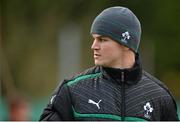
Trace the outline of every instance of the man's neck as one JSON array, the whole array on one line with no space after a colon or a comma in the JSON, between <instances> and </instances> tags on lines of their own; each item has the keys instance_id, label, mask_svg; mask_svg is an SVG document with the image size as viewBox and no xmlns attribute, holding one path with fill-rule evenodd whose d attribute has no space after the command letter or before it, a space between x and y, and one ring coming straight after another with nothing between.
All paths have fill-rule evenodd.
<instances>
[{"instance_id":1,"label":"man's neck","mask_svg":"<svg viewBox=\"0 0 180 122\"><path fill-rule=\"evenodd\" d=\"M123 56L121 60L119 64L118 62L118 65L114 67L111 68L127 69L130 69L134 66L135 62L135 54L133 53L129 53L124 55Z\"/></svg>"}]
</instances>

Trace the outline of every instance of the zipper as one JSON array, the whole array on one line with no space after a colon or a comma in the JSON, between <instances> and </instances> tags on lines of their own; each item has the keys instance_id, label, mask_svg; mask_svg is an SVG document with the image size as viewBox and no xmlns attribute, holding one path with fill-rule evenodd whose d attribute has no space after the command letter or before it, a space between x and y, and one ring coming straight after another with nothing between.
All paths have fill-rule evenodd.
<instances>
[{"instance_id":1,"label":"zipper","mask_svg":"<svg viewBox=\"0 0 180 122\"><path fill-rule=\"evenodd\" d=\"M125 88L124 75L124 71L122 71L121 74L121 84L122 82L121 87L121 113L122 121L125 121Z\"/></svg>"}]
</instances>

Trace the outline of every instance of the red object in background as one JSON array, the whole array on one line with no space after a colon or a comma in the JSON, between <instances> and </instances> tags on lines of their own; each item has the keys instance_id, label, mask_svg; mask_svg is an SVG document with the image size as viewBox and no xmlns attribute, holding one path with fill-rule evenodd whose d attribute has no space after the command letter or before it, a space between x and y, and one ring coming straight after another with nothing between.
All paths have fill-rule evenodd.
<instances>
[{"instance_id":1,"label":"red object in background","mask_svg":"<svg viewBox=\"0 0 180 122\"><path fill-rule=\"evenodd\" d=\"M9 112L9 117L10 121L23 121L28 120L30 119L30 115L28 114L30 114L29 105L27 101L23 99L20 98L16 98L10 101Z\"/></svg>"}]
</instances>

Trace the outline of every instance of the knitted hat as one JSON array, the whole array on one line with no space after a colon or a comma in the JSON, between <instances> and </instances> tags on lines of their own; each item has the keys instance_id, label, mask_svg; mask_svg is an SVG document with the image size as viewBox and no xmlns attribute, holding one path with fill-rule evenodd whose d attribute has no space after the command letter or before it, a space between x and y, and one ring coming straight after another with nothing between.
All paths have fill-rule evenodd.
<instances>
[{"instance_id":1,"label":"knitted hat","mask_svg":"<svg viewBox=\"0 0 180 122\"><path fill-rule=\"evenodd\" d=\"M95 33L103 36L107 36L121 44L131 49L135 52L137 52L139 46L141 34L141 27L140 23L138 19L132 11L127 8L118 6L116 7L111 7L106 9L99 14L95 19L91 27L91 34Z\"/></svg>"}]
</instances>

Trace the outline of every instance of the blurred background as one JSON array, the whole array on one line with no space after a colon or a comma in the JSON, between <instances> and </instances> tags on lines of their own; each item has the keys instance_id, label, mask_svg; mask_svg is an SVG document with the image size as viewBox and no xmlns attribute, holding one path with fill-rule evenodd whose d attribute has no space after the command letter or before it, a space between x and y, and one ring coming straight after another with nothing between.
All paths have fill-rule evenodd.
<instances>
[{"instance_id":1,"label":"blurred background","mask_svg":"<svg viewBox=\"0 0 180 122\"><path fill-rule=\"evenodd\" d=\"M80 72L94 65L92 52L90 48L92 43L92 38L90 34L90 29L92 22L97 15L104 9L111 6L125 6L131 9L137 16L141 20L143 34L142 32L141 46L143 66L149 72L165 83L173 94L177 102L179 114L180 115L180 64L180 11L180 0L88 0L7 0L1 0L0 3L0 81L0 120L38 120L43 109L49 101L51 95L56 87L64 78Z\"/></svg>"}]
</instances>

